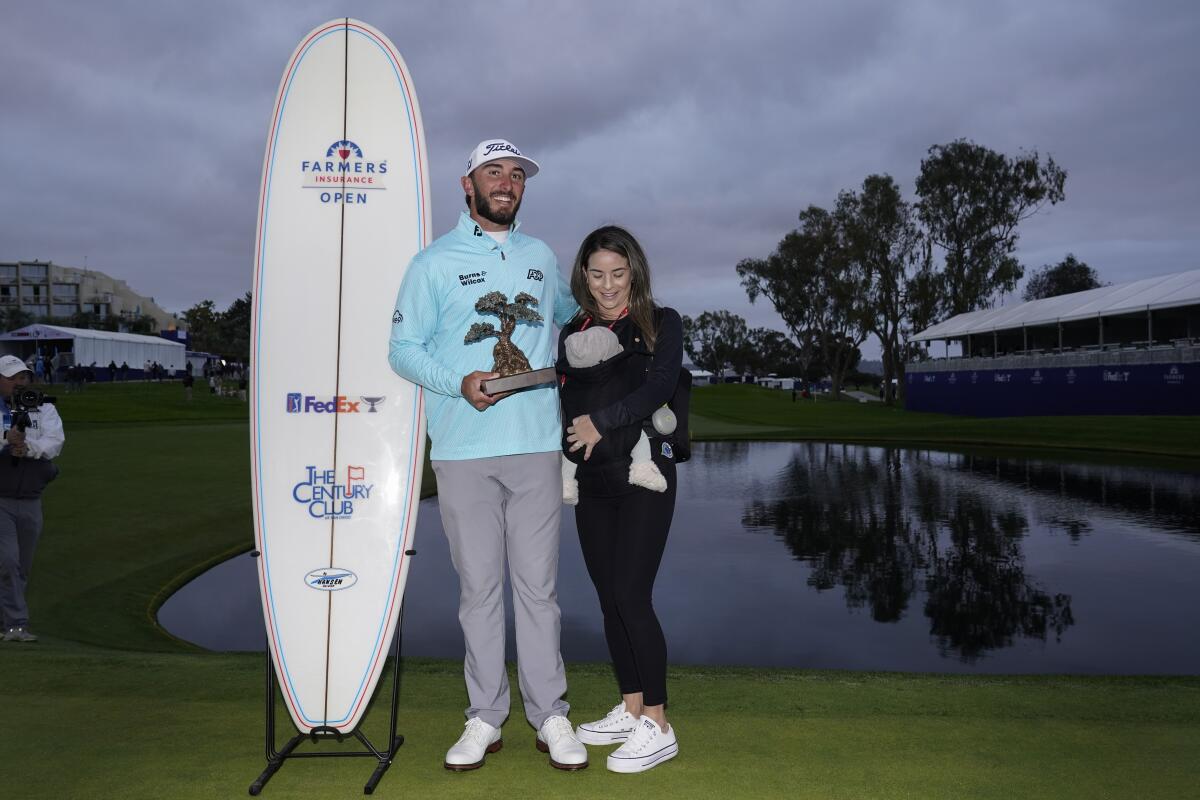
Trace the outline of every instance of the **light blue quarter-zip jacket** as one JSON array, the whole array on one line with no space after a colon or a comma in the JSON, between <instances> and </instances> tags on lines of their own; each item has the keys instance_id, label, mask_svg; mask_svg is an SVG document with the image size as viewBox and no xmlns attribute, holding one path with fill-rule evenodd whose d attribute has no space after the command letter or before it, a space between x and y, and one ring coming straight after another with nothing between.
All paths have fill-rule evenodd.
<instances>
[{"instance_id":1,"label":"light blue quarter-zip jacket","mask_svg":"<svg viewBox=\"0 0 1200 800\"><path fill-rule=\"evenodd\" d=\"M431 459L458 460L560 450L559 398L553 385L518 392L479 412L461 396L462 377L476 370L492 371L495 337L465 345L464 338L474 322L486 322L500 328L497 316L476 312L475 303L485 294L498 290L512 302L521 291L536 297L543 323L518 323L512 340L525 354L533 370L554 365L556 354L555 325L562 327L579 309L549 247L543 241L520 233L518 221L503 246L482 231L465 211L455 228L414 256L397 295L390 338L389 361L395 373L424 387L428 430L432 443Z\"/></svg>"}]
</instances>

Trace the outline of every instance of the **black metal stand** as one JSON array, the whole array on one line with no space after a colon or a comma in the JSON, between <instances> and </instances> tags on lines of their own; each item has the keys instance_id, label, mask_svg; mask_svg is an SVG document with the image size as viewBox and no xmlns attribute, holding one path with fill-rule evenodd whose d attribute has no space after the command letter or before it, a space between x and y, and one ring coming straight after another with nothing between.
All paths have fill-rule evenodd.
<instances>
[{"instance_id":1,"label":"black metal stand","mask_svg":"<svg viewBox=\"0 0 1200 800\"><path fill-rule=\"evenodd\" d=\"M280 750L276 751L275 708L276 677L268 648L265 656L266 688L266 713L265 746L267 766L249 788L250 796L258 796L265 785L287 759L333 757L375 757L379 763L364 786L363 793L370 796L390 766L398 748L404 743L404 737L396 733L398 708L401 640L403 617L402 606L394 638L392 691L389 736L390 747L382 752L376 748L359 729L347 734L330 727L318 726L307 734L297 734L287 741ZM356 738L365 746L365 750L325 752L293 752L307 738L315 745L323 739L335 739L340 743L348 734Z\"/></svg>"}]
</instances>

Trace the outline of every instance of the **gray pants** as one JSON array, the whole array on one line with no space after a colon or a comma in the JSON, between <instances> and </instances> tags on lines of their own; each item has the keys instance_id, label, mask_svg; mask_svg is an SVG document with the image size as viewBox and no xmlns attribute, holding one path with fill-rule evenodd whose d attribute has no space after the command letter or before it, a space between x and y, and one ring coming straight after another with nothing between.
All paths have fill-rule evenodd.
<instances>
[{"instance_id":1,"label":"gray pants","mask_svg":"<svg viewBox=\"0 0 1200 800\"><path fill-rule=\"evenodd\" d=\"M31 571L36 543L42 527L41 499L22 499L0 498L0 616L4 629L12 627L27 627L29 623L29 612L25 597L26 588Z\"/></svg>"},{"instance_id":2,"label":"gray pants","mask_svg":"<svg viewBox=\"0 0 1200 800\"><path fill-rule=\"evenodd\" d=\"M560 652L560 615L556 591L562 499L560 457L558 451L479 459L431 462L437 478L439 505L453 563L460 580L459 618L466 642L464 670L470 705L466 711L467 718L478 716L492 727L500 727L510 713L510 694L505 662L504 570L507 561L513 596L519 682L527 719L537 729L551 715L567 715L565 670Z\"/></svg>"}]
</instances>

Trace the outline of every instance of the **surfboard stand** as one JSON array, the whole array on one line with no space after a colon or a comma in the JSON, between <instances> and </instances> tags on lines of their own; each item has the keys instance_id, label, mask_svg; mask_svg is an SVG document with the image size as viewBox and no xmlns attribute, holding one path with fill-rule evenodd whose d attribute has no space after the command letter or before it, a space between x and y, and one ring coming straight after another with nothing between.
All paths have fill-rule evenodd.
<instances>
[{"instance_id":1,"label":"surfboard stand","mask_svg":"<svg viewBox=\"0 0 1200 800\"><path fill-rule=\"evenodd\" d=\"M378 762L374 771L364 786L363 793L370 796L390 766L397 751L404 741L403 735L397 734L401 638L403 611L402 607L394 638L392 694L390 708L389 736L390 748L381 751L357 728L348 735L331 727L316 727L309 733L297 734L285 743L281 749L276 750L275 703L277 684L269 650L265 653L265 692L266 702L265 747L267 766L249 788L250 796L258 796L266 784L287 759L302 758L343 757L375 757ZM353 736L364 746L365 750L317 752L294 752L306 738L315 746L323 740L334 739L339 743L348 736Z\"/></svg>"}]
</instances>

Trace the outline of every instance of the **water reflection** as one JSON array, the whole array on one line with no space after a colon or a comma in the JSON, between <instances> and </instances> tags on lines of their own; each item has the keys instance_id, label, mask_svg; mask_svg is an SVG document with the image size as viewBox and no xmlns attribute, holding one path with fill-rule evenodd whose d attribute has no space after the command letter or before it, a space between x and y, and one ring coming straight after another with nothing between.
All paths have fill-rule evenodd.
<instances>
[{"instance_id":1,"label":"water reflection","mask_svg":"<svg viewBox=\"0 0 1200 800\"><path fill-rule=\"evenodd\" d=\"M667 635L671 663L954 672L1200 673L1200 475L1184 472L923 450L797 443L698 443L691 461L681 466L677 509L653 600ZM247 556L218 566L172 596L158 616L166 628L182 637L215 649L262 647L263 634L253 562ZM404 653L461 659L464 650L457 618L457 588L435 499L422 501L417 526L417 556L406 588ZM582 562L571 510L563 518L558 584L564 659L575 661L607 659L598 603ZM508 654L515 656L510 625Z\"/></svg>"},{"instance_id":2,"label":"water reflection","mask_svg":"<svg viewBox=\"0 0 1200 800\"><path fill-rule=\"evenodd\" d=\"M867 609L875 622L896 622L918 603L940 651L971 663L989 651L1011 646L1018 638L1059 641L1075 623L1071 594L1028 573L1023 545L1034 521L1051 533L1064 533L1075 542L1092 532L1089 506L1098 506L1132 519L1196 537L1196 477L1129 468L1058 464L975 455L823 444L800 444L777 474L751 486L741 520L746 529L776 533L796 559L810 566L806 584L820 592L840 587L848 609Z\"/></svg>"}]
</instances>

